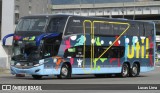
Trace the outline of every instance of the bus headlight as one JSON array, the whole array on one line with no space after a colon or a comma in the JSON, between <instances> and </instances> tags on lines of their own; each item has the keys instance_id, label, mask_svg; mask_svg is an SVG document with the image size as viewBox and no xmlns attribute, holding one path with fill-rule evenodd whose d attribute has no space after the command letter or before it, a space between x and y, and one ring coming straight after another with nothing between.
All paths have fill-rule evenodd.
<instances>
[{"instance_id":1,"label":"bus headlight","mask_svg":"<svg viewBox=\"0 0 160 93\"><path fill-rule=\"evenodd\" d=\"M53 62L55 63L59 60L57 58L53 58Z\"/></svg>"},{"instance_id":2,"label":"bus headlight","mask_svg":"<svg viewBox=\"0 0 160 93\"><path fill-rule=\"evenodd\" d=\"M38 61L40 62L34 65L35 66L39 66L43 64L44 64L44 59Z\"/></svg>"},{"instance_id":3,"label":"bus headlight","mask_svg":"<svg viewBox=\"0 0 160 93\"><path fill-rule=\"evenodd\" d=\"M16 66L20 66L21 64L20 63L16 63Z\"/></svg>"},{"instance_id":4,"label":"bus headlight","mask_svg":"<svg viewBox=\"0 0 160 93\"><path fill-rule=\"evenodd\" d=\"M15 65L15 61L11 61L10 65L11 63L11 66L14 66Z\"/></svg>"},{"instance_id":5,"label":"bus headlight","mask_svg":"<svg viewBox=\"0 0 160 93\"><path fill-rule=\"evenodd\" d=\"M44 59L40 60L39 59L39 64L44 64Z\"/></svg>"},{"instance_id":6,"label":"bus headlight","mask_svg":"<svg viewBox=\"0 0 160 93\"><path fill-rule=\"evenodd\" d=\"M33 66L39 66L41 64L36 64Z\"/></svg>"}]
</instances>

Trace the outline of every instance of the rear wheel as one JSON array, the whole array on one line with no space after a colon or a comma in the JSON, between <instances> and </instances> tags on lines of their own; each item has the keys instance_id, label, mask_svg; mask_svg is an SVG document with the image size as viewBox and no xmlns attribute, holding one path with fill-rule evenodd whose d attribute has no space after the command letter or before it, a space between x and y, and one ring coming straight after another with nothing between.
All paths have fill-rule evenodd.
<instances>
[{"instance_id":1,"label":"rear wheel","mask_svg":"<svg viewBox=\"0 0 160 93\"><path fill-rule=\"evenodd\" d=\"M41 79L43 77L40 75L33 75L31 76L35 79Z\"/></svg>"},{"instance_id":2,"label":"rear wheel","mask_svg":"<svg viewBox=\"0 0 160 93\"><path fill-rule=\"evenodd\" d=\"M139 75L140 69L139 71L139 67L137 63L134 63L130 71L130 75L131 77L135 77Z\"/></svg>"},{"instance_id":3,"label":"rear wheel","mask_svg":"<svg viewBox=\"0 0 160 93\"><path fill-rule=\"evenodd\" d=\"M127 77L129 74L129 68L128 64L124 63L122 67L121 76L123 77Z\"/></svg>"},{"instance_id":4,"label":"rear wheel","mask_svg":"<svg viewBox=\"0 0 160 93\"><path fill-rule=\"evenodd\" d=\"M57 78L61 79L66 78L71 78L71 72L70 68L71 70L70 66L66 65L68 64L63 64L61 68L60 75L57 75Z\"/></svg>"}]
</instances>

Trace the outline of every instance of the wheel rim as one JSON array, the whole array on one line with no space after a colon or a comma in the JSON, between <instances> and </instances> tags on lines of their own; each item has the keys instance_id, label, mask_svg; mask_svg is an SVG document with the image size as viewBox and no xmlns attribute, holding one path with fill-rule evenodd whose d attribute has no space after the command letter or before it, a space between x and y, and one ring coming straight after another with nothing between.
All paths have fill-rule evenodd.
<instances>
[{"instance_id":1,"label":"wheel rim","mask_svg":"<svg viewBox=\"0 0 160 93\"><path fill-rule=\"evenodd\" d=\"M62 74L63 76L67 76L68 72L68 69L65 67L63 67L62 70Z\"/></svg>"},{"instance_id":2,"label":"wheel rim","mask_svg":"<svg viewBox=\"0 0 160 93\"><path fill-rule=\"evenodd\" d=\"M128 72L128 70L127 66L123 66L123 76L127 76Z\"/></svg>"},{"instance_id":3,"label":"wheel rim","mask_svg":"<svg viewBox=\"0 0 160 93\"><path fill-rule=\"evenodd\" d=\"M138 69L137 65L134 65L132 69L133 75L136 75L138 73Z\"/></svg>"}]
</instances>

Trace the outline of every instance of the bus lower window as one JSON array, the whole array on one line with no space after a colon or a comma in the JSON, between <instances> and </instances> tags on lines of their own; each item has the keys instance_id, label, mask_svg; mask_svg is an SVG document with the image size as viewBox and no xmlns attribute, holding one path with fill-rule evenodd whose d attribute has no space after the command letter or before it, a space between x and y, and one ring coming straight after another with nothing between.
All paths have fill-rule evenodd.
<instances>
[{"instance_id":1,"label":"bus lower window","mask_svg":"<svg viewBox=\"0 0 160 93\"><path fill-rule=\"evenodd\" d=\"M105 53L104 54L103 53L108 47L94 47L94 58L98 58L102 53L104 55L102 55L101 59L102 58L120 58L124 56L124 54L125 48L122 46L117 46L119 47L114 46L112 47ZM83 53L84 49L83 51L84 46L76 46L78 47L73 47L66 50L64 54L64 57L67 58L67 57L70 58L70 57L75 58L80 58L84 57L87 58L91 58L91 53L93 53L93 51L91 51L91 46L86 46L85 49L85 53Z\"/></svg>"},{"instance_id":2,"label":"bus lower window","mask_svg":"<svg viewBox=\"0 0 160 93\"><path fill-rule=\"evenodd\" d=\"M98 48L98 56L100 56L101 54L103 54L102 56L102 58L120 58L124 56L124 52L125 50L124 49L126 49L123 46L118 46L118 47L114 46L110 48L105 53L104 52L107 49L107 47L100 47ZM104 53L104 54L103 53Z\"/></svg>"}]
</instances>

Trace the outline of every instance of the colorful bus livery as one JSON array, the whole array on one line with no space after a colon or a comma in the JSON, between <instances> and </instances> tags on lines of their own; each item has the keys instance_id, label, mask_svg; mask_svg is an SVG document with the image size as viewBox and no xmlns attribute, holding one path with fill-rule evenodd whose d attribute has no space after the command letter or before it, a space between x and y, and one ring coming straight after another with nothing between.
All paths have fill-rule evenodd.
<instances>
[{"instance_id":1,"label":"colorful bus livery","mask_svg":"<svg viewBox=\"0 0 160 93\"><path fill-rule=\"evenodd\" d=\"M17 26L16 30L14 34L7 35L3 40L4 46L7 37L13 36L13 52L11 68L11 74L29 74L33 76L33 78L38 79L42 78L42 76L55 75L59 78L70 78L72 74L93 74L97 77L102 77L108 74L119 74L123 77L132 76L138 76L140 72L145 72L150 71L154 69L155 49L155 26L153 22L143 22L127 20L118 19L114 19L95 17L88 17L65 15L41 15L37 16L29 16L23 17Z\"/></svg>"}]
</instances>

